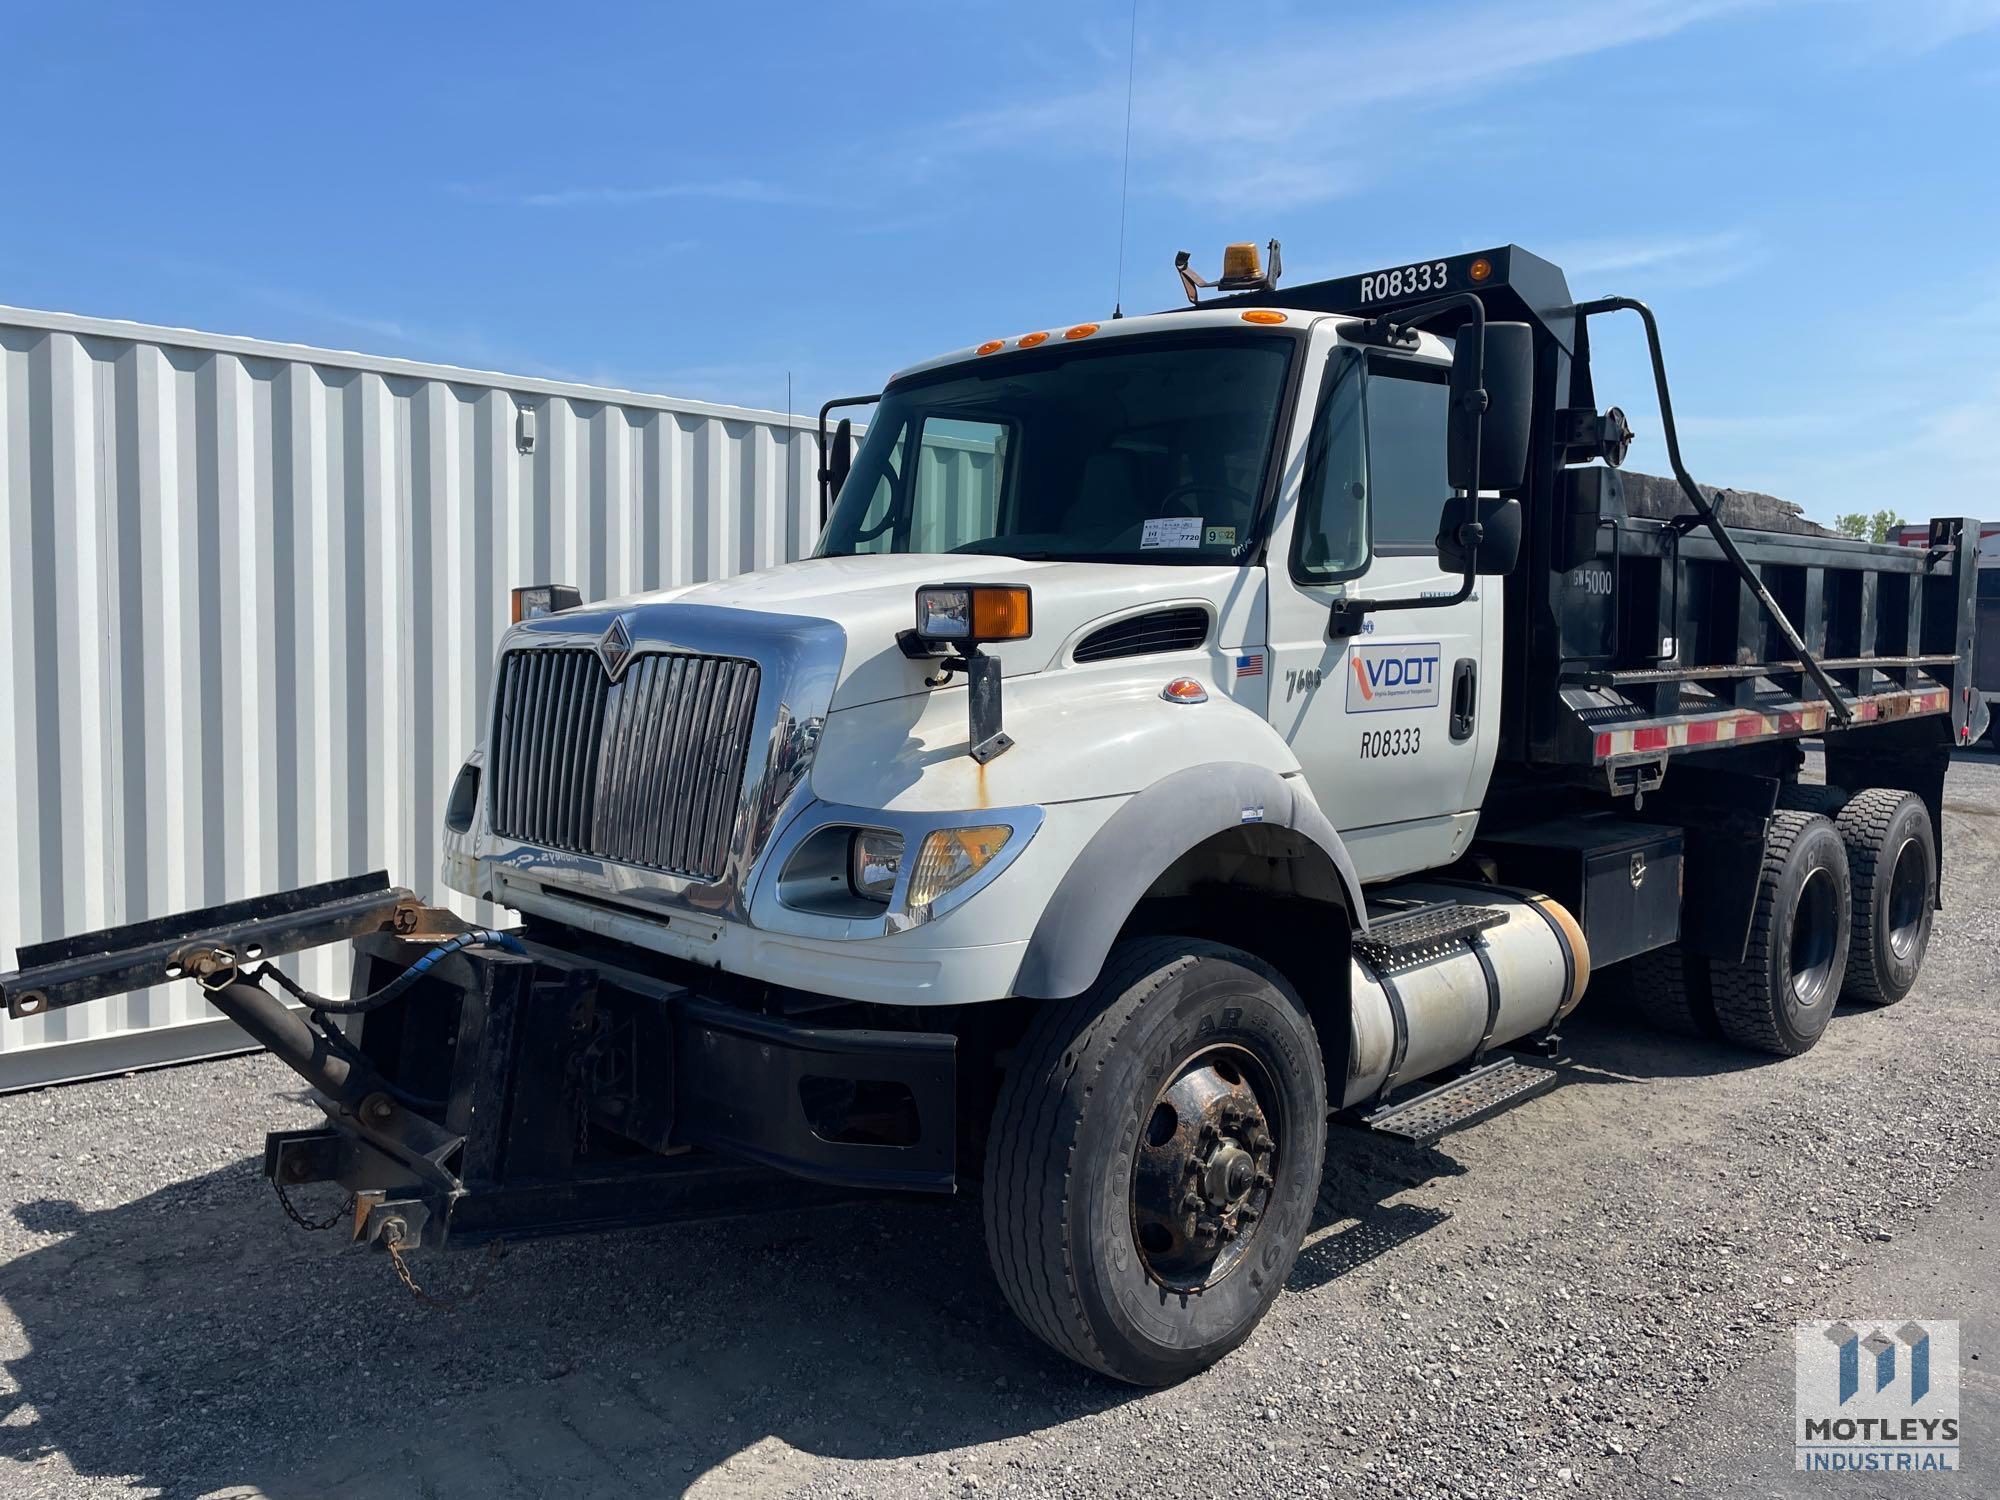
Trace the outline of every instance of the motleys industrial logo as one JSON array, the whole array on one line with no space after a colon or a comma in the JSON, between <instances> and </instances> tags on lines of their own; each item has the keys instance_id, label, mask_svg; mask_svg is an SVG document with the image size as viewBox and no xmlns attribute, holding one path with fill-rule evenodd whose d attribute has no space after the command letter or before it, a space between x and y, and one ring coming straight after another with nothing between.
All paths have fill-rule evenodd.
<instances>
[{"instance_id":1,"label":"motleys industrial logo","mask_svg":"<svg viewBox=\"0 0 2000 1500\"><path fill-rule=\"evenodd\" d=\"M1439 671L1441 658L1440 642L1384 642L1357 644L1350 649L1346 707L1348 713L1380 712L1437 706L1440 701Z\"/></svg>"},{"instance_id":2,"label":"motleys industrial logo","mask_svg":"<svg viewBox=\"0 0 2000 1500\"><path fill-rule=\"evenodd\" d=\"M1802 1322L1795 1325L1795 1454L1797 1470L1837 1472L1951 1472L1959 1469L1959 1323L1953 1320L1889 1318Z\"/></svg>"}]
</instances>

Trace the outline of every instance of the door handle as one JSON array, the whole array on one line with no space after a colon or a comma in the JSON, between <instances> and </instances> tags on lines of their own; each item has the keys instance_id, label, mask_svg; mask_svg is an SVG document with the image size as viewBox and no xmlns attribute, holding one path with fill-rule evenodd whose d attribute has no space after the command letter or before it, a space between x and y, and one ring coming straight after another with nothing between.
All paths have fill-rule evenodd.
<instances>
[{"instance_id":1,"label":"door handle","mask_svg":"<svg viewBox=\"0 0 2000 1500\"><path fill-rule=\"evenodd\" d=\"M1476 695L1477 663L1475 658L1460 658L1455 664L1452 682L1449 735L1452 741L1461 742L1472 737L1476 726Z\"/></svg>"}]
</instances>

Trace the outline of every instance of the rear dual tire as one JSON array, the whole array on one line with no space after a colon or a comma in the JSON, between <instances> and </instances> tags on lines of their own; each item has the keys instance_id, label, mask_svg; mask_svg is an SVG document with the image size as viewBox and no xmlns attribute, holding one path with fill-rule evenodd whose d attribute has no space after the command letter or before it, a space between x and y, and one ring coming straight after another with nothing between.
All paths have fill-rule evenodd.
<instances>
[{"instance_id":1,"label":"rear dual tire","mask_svg":"<svg viewBox=\"0 0 2000 1500\"><path fill-rule=\"evenodd\" d=\"M1633 1008L1639 1017L1655 1029L1680 1037L1709 1038L1720 1036L1709 979L1708 960L1676 944L1639 955L1632 961L1629 991Z\"/></svg>"},{"instance_id":2,"label":"rear dual tire","mask_svg":"<svg viewBox=\"0 0 2000 1500\"><path fill-rule=\"evenodd\" d=\"M1711 962L1708 967L1716 1021L1723 1035L1739 1044L1780 1055L1797 1055L1811 1049L1825 1030L1842 988L1850 945L1850 873L1846 847L1833 823L1821 814L1780 809L1768 825L1749 938L1743 963Z\"/></svg>"},{"instance_id":3,"label":"rear dual tire","mask_svg":"<svg viewBox=\"0 0 2000 1500\"><path fill-rule=\"evenodd\" d=\"M1721 1036L1748 1047L1790 1057L1810 1049L1824 1032L1838 998L1879 1006L1897 1003L1914 987L1931 933L1937 870L1936 840L1928 811L1918 796L1895 789L1868 789L1850 797L1836 788L1789 787L1769 824L1745 959L1740 963L1723 963L1674 947L1641 956L1633 965L1632 998L1639 1013L1661 1030L1688 1036Z\"/></svg>"},{"instance_id":4,"label":"rear dual tire","mask_svg":"<svg viewBox=\"0 0 2000 1500\"><path fill-rule=\"evenodd\" d=\"M1866 789L1843 806L1835 822L1848 854L1852 879L1851 942L1843 998L1881 1007L1904 999L1916 981L1931 935L1938 867L1935 836L1928 809L1917 796L1897 789Z\"/></svg>"},{"instance_id":5,"label":"rear dual tire","mask_svg":"<svg viewBox=\"0 0 2000 1500\"><path fill-rule=\"evenodd\" d=\"M1292 1268L1316 1201L1325 1147L1326 1087L1316 1032L1300 998L1273 968L1247 953L1199 940L1149 937L1115 947L1098 982L1080 997L1046 1003L1032 1021L1002 1088L987 1149L984 1214L990 1259L1004 1295L1021 1321L1052 1349L1105 1375L1144 1386L1168 1385L1213 1364L1250 1336Z\"/></svg>"}]
</instances>

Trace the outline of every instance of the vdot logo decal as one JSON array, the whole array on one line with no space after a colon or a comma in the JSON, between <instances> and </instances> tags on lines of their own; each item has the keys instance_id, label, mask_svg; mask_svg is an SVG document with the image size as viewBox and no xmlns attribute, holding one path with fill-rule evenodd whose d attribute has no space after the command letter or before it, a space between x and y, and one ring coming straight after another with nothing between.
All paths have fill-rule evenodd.
<instances>
[{"instance_id":1,"label":"vdot logo decal","mask_svg":"<svg viewBox=\"0 0 2000 1500\"><path fill-rule=\"evenodd\" d=\"M1346 707L1348 713L1380 712L1436 706L1440 702L1439 671L1441 643L1400 643L1357 644L1350 649Z\"/></svg>"},{"instance_id":2,"label":"vdot logo decal","mask_svg":"<svg viewBox=\"0 0 2000 1500\"><path fill-rule=\"evenodd\" d=\"M1795 1466L1801 1470L1879 1472L1949 1472L1959 1468L1959 1323L1948 1320L1887 1319L1797 1323L1795 1330Z\"/></svg>"}]
</instances>

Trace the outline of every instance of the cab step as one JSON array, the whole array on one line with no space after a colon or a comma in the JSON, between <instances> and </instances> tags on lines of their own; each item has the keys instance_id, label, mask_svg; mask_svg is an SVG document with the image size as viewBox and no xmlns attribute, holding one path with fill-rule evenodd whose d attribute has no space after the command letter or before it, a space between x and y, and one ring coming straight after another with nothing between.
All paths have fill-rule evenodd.
<instances>
[{"instance_id":1,"label":"cab step","mask_svg":"<svg viewBox=\"0 0 2000 1500\"><path fill-rule=\"evenodd\" d=\"M1560 1076L1555 1066L1525 1058L1509 1057L1487 1062L1443 1084L1409 1098L1383 1106L1360 1117L1359 1123L1371 1130L1422 1145L1430 1145L1448 1133L1474 1125L1553 1088Z\"/></svg>"},{"instance_id":2,"label":"cab step","mask_svg":"<svg viewBox=\"0 0 2000 1500\"><path fill-rule=\"evenodd\" d=\"M1353 938L1354 950L1378 969L1413 965L1462 949L1463 944L1485 930L1504 923L1507 915L1497 908L1454 903L1436 903L1403 912L1372 913L1368 931Z\"/></svg>"}]
</instances>

